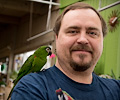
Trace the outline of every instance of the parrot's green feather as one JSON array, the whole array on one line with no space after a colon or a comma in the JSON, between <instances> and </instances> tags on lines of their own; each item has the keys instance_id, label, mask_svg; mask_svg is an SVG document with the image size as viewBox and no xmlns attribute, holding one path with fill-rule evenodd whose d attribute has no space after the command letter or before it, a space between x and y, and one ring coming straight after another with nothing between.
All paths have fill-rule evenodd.
<instances>
[{"instance_id":1,"label":"parrot's green feather","mask_svg":"<svg viewBox=\"0 0 120 100\"><path fill-rule=\"evenodd\" d=\"M36 50L33 55L29 56L28 58L22 66L15 81L14 80L14 85L7 99L8 100L9 100L10 97L12 93L14 88L20 79L24 76L32 72L37 72L41 70L44 65L45 65L47 61L47 57L49 53L46 49L50 49L51 51L50 47L46 46L42 46Z\"/></svg>"}]
</instances>

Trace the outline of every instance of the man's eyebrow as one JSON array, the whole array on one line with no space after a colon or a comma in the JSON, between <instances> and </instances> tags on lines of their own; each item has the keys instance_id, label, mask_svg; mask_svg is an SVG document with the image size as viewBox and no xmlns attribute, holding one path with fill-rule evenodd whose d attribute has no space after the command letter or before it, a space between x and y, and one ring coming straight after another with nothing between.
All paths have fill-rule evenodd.
<instances>
[{"instance_id":1,"label":"man's eyebrow","mask_svg":"<svg viewBox=\"0 0 120 100\"><path fill-rule=\"evenodd\" d=\"M94 27L89 27L85 29L90 30L95 30L100 32L100 30L98 28Z\"/></svg>"},{"instance_id":2,"label":"man's eyebrow","mask_svg":"<svg viewBox=\"0 0 120 100\"><path fill-rule=\"evenodd\" d=\"M67 27L67 29L82 29L80 27L76 26L71 26Z\"/></svg>"}]
</instances>

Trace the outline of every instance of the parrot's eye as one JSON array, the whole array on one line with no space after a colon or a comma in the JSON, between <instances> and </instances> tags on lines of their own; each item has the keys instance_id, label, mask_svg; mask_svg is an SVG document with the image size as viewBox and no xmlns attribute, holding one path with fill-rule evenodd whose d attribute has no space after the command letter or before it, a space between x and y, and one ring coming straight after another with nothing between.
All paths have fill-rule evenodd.
<instances>
[{"instance_id":1,"label":"parrot's eye","mask_svg":"<svg viewBox=\"0 0 120 100\"><path fill-rule=\"evenodd\" d=\"M47 47L46 50L48 53L48 55L51 55L52 54L51 49L52 48Z\"/></svg>"},{"instance_id":2,"label":"parrot's eye","mask_svg":"<svg viewBox=\"0 0 120 100\"><path fill-rule=\"evenodd\" d=\"M51 49L50 48L46 48L46 51L51 51Z\"/></svg>"}]
</instances>

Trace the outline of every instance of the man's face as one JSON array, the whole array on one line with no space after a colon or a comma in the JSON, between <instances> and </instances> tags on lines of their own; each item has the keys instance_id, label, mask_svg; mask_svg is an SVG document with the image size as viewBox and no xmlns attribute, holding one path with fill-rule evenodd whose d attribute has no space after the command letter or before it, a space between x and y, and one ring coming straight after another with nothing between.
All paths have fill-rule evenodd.
<instances>
[{"instance_id":1,"label":"man's face","mask_svg":"<svg viewBox=\"0 0 120 100\"><path fill-rule=\"evenodd\" d=\"M92 67L94 67L102 53L103 47L103 36L101 22L98 16L93 10L89 9L78 9L74 10L71 10L66 13L63 18L59 32L59 34L60 35L56 36L56 50L58 58L59 63L65 65L65 66L68 65L72 67L75 71L84 71Z\"/></svg>"}]
</instances>

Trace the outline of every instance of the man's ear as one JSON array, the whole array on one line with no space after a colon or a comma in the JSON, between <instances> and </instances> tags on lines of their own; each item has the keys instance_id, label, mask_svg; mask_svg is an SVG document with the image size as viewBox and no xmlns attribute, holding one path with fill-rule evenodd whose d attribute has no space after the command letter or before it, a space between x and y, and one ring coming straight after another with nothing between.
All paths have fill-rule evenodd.
<instances>
[{"instance_id":1,"label":"man's ear","mask_svg":"<svg viewBox=\"0 0 120 100\"><path fill-rule=\"evenodd\" d=\"M58 39L58 35L55 35L56 39Z\"/></svg>"}]
</instances>

